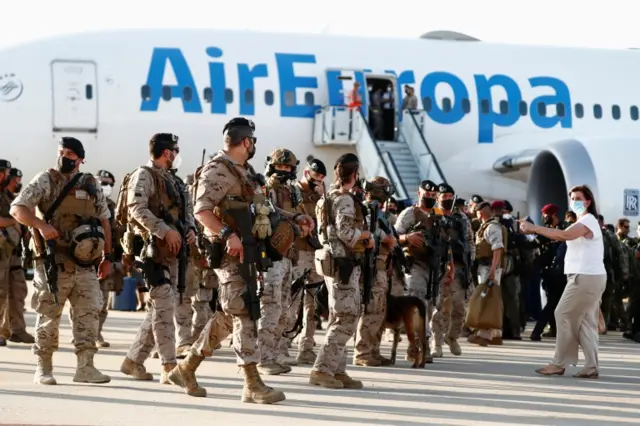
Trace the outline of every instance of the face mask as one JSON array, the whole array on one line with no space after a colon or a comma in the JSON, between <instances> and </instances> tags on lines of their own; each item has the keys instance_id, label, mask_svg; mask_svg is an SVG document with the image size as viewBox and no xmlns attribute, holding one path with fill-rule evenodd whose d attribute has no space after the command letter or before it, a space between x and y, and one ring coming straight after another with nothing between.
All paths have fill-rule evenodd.
<instances>
[{"instance_id":1,"label":"face mask","mask_svg":"<svg viewBox=\"0 0 640 426\"><path fill-rule=\"evenodd\" d=\"M571 205L570 207L572 211L578 215L579 215L583 214L586 210L586 208L584 204L584 201L580 200L573 200L571 201Z\"/></svg>"},{"instance_id":2,"label":"face mask","mask_svg":"<svg viewBox=\"0 0 640 426\"><path fill-rule=\"evenodd\" d=\"M111 195L112 191L112 186L108 184L104 184L106 185L102 185L102 191L105 197L109 197Z\"/></svg>"},{"instance_id":3,"label":"face mask","mask_svg":"<svg viewBox=\"0 0 640 426\"><path fill-rule=\"evenodd\" d=\"M426 197L422 197L420 201L421 207L430 209L434 207L436 202L436 199L434 198Z\"/></svg>"},{"instance_id":4,"label":"face mask","mask_svg":"<svg viewBox=\"0 0 640 426\"><path fill-rule=\"evenodd\" d=\"M454 200L452 199L447 199L449 200L444 200L440 202L441 207L445 210L451 210L453 206L454 202Z\"/></svg>"},{"instance_id":5,"label":"face mask","mask_svg":"<svg viewBox=\"0 0 640 426\"><path fill-rule=\"evenodd\" d=\"M22 188L22 184L20 183L21 184L17 184L15 188L15 192L13 193L17 193L16 194L20 192Z\"/></svg>"},{"instance_id":6,"label":"face mask","mask_svg":"<svg viewBox=\"0 0 640 426\"><path fill-rule=\"evenodd\" d=\"M256 152L256 149L255 144L252 143L251 145L252 145L250 149L248 149L248 160L252 159L254 156Z\"/></svg>"},{"instance_id":7,"label":"face mask","mask_svg":"<svg viewBox=\"0 0 640 426\"><path fill-rule=\"evenodd\" d=\"M57 167L58 165L58 169L61 173L66 174L71 173L75 168L75 166L76 160L72 160L65 157L59 157Z\"/></svg>"},{"instance_id":8,"label":"face mask","mask_svg":"<svg viewBox=\"0 0 640 426\"><path fill-rule=\"evenodd\" d=\"M504 219L511 219L512 217L513 216L509 213L504 213L503 216Z\"/></svg>"},{"instance_id":9,"label":"face mask","mask_svg":"<svg viewBox=\"0 0 640 426\"><path fill-rule=\"evenodd\" d=\"M543 217L543 223L546 225L551 225L553 222L553 217L551 216L547 216Z\"/></svg>"},{"instance_id":10,"label":"face mask","mask_svg":"<svg viewBox=\"0 0 640 426\"><path fill-rule=\"evenodd\" d=\"M169 168L177 170L180 167L182 160L180 153L177 153L173 159L170 163Z\"/></svg>"},{"instance_id":11,"label":"face mask","mask_svg":"<svg viewBox=\"0 0 640 426\"><path fill-rule=\"evenodd\" d=\"M286 171L276 170L274 173L275 177L282 183L284 183L291 178L291 173Z\"/></svg>"}]
</instances>

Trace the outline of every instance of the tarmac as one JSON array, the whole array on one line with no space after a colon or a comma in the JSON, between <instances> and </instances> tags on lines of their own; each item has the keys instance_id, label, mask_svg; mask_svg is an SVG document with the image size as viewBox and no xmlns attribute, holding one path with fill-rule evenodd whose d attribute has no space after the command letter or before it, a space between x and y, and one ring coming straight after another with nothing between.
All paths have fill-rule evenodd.
<instances>
[{"instance_id":1,"label":"tarmac","mask_svg":"<svg viewBox=\"0 0 640 426\"><path fill-rule=\"evenodd\" d=\"M616 332L600 337L601 374L598 380L575 379L570 376L579 370L571 366L564 377L539 377L533 370L547 363L553 355L554 341L506 341L504 345L482 348L462 343L463 355L456 357L448 352L424 369L412 369L405 359L406 336L400 345L397 365L389 367L348 367L349 375L364 382L363 390L332 390L309 386L308 381L310 366L295 366L290 374L263 377L266 383L285 392L287 400L274 406L240 403L243 378L228 342L199 368L199 383L209 391L206 398L191 398L174 385L159 385L160 364L158 359L149 359L145 364L154 377L154 382L136 381L120 373L119 369L145 313L110 311L103 334L112 347L99 350L94 365L112 378L111 383L100 385L76 384L72 382L76 361L73 350L67 306L61 325L60 348L54 356L54 372L58 386L35 385L33 381L35 358L29 345L11 343L0 349L0 424L61 425L180 425L184 424L249 425L395 425L608 425L638 424L640 417L640 344L627 341ZM35 314L31 310L26 314L31 332L35 321ZM384 342L383 353L389 355L391 344ZM321 343L325 331L318 331L316 340ZM348 344L351 361L353 341Z\"/></svg>"}]
</instances>

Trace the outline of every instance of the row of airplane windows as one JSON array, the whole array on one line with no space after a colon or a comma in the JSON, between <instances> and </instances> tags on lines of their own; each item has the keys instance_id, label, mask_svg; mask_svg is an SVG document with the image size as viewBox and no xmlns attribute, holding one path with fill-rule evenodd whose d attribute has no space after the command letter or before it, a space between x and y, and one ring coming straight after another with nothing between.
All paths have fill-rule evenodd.
<instances>
[{"instance_id":1,"label":"row of airplane windows","mask_svg":"<svg viewBox=\"0 0 640 426\"><path fill-rule=\"evenodd\" d=\"M444 96L438 106L443 112L448 113L453 110L453 101L449 98ZM515 105L510 104L505 100L500 100L498 113L508 116L510 108L514 109ZM564 117L572 106L562 103L554 104L557 116ZM194 96L193 89L188 86L183 88L181 99L187 102L191 102ZM284 94L284 103L291 108L295 103L295 93L287 90ZM525 101L520 101L517 106L518 113L522 116L526 116L529 112L530 105ZM622 118L622 108L618 105L611 105L611 115L613 119L618 120ZM576 118L583 118L585 114L585 106L577 102L574 106L574 114ZM593 117L597 119L603 118L604 114L603 106L599 104L593 104ZM269 106L274 105L274 92L267 89L264 93L264 103ZM173 98L171 86L163 86L161 95L163 100L169 101ZM254 91L248 88L244 93L244 102L249 105L254 104ZM489 115L491 107L489 100L483 99L480 103L480 113ZM234 91L228 87L224 92L224 98L227 105L234 102ZM151 89L147 84L141 87L141 97L145 100L151 100ZM307 91L304 95L304 104L311 107L315 104L314 94ZM434 107L434 100L426 96L423 100L424 111L430 112ZM210 104L213 100L213 89L208 87L203 90L203 99ZM629 111L631 119L637 121L640 117L640 112L638 106L630 106ZM466 114L471 113L471 101L466 98L461 101L462 112ZM540 116L546 116L549 105L542 103L537 103L537 111Z\"/></svg>"}]
</instances>

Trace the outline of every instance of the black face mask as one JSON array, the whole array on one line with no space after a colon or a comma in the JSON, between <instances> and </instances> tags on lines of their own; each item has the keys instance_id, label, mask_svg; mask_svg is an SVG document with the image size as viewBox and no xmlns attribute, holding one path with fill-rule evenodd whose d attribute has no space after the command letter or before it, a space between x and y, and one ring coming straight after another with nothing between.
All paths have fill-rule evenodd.
<instances>
[{"instance_id":1,"label":"black face mask","mask_svg":"<svg viewBox=\"0 0 640 426\"><path fill-rule=\"evenodd\" d=\"M287 180L291 179L291 173L286 171L276 170L275 172L274 170L274 175L281 183L285 183Z\"/></svg>"},{"instance_id":2,"label":"black face mask","mask_svg":"<svg viewBox=\"0 0 640 426\"><path fill-rule=\"evenodd\" d=\"M22 188L23 187L21 183L19 184L17 184L15 188L14 193L16 194L20 192Z\"/></svg>"},{"instance_id":3,"label":"black face mask","mask_svg":"<svg viewBox=\"0 0 640 426\"><path fill-rule=\"evenodd\" d=\"M59 157L57 167L58 165L58 169L61 173L66 174L71 173L75 168L75 166L76 160L72 160L65 157Z\"/></svg>"},{"instance_id":4,"label":"black face mask","mask_svg":"<svg viewBox=\"0 0 640 426\"><path fill-rule=\"evenodd\" d=\"M440 204L443 209L449 211L447 210L451 210L453 207L454 201L453 199L446 199L448 200L443 200Z\"/></svg>"},{"instance_id":5,"label":"black face mask","mask_svg":"<svg viewBox=\"0 0 640 426\"><path fill-rule=\"evenodd\" d=\"M553 217L551 216L545 216L547 217L543 217L543 223L546 225L552 225L553 221Z\"/></svg>"},{"instance_id":6,"label":"black face mask","mask_svg":"<svg viewBox=\"0 0 640 426\"><path fill-rule=\"evenodd\" d=\"M250 150L248 150L248 160L252 159L254 156L256 152L256 150L255 143L251 143L252 146Z\"/></svg>"},{"instance_id":7,"label":"black face mask","mask_svg":"<svg viewBox=\"0 0 640 426\"><path fill-rule=\"evenodd\" d=\"M436 203L436 199L435 198L427 197L422 197L420 201L420 204L422 208L426 208L430 209L434 207Z\"/></svg>"}]
</instances>

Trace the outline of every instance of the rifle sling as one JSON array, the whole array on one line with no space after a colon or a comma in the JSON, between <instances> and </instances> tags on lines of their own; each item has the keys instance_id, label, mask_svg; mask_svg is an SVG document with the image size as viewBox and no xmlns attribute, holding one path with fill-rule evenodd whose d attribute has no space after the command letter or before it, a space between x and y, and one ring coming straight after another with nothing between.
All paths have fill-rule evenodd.
<instances>
[{"instance_id":1,"label":"rifle sling","mask_svg":"<svg viewBox=\"0 0 640 426\"><path fill-rule=\"evenodd\" d=\"M47 224L51 219L56 210L57 210L64 199L69 193L82 176L82 173L77 173L65 186L62 190L58 196L47 210L44 215L44 220Z\"/></svg>"}]
</instances>

